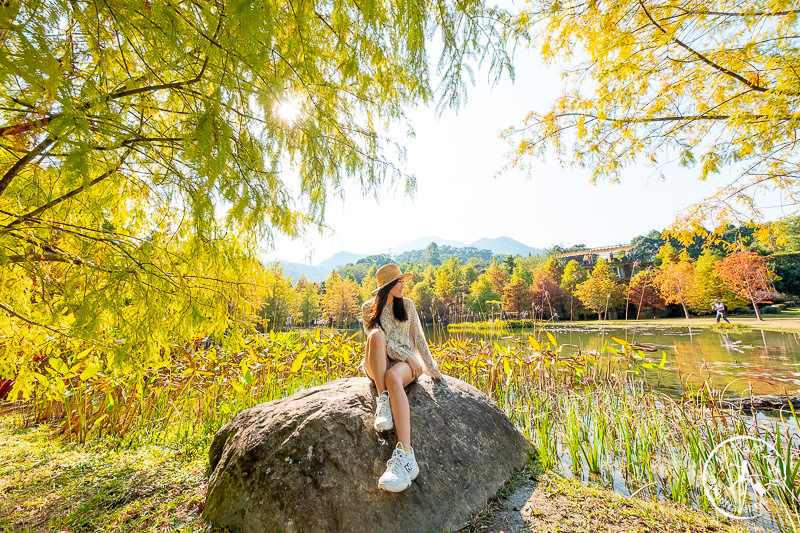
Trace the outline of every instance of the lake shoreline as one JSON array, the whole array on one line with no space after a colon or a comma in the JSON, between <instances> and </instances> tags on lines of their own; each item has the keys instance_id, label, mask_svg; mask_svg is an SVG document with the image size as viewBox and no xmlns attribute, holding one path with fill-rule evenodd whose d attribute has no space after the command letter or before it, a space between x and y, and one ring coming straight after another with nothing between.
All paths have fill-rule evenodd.
<instances>
[{"instance_id":1,"label":"lake shoreline","mask_svg":"<svg viewBox=\"0 0 800 533\"><path fill-rule=\"evenodd\" d=\"M590 324L626 328L633 328L645 326L650 327L699 327L708 328L718 325L713 317L694 317L689 319L683 318L675 318L628 320L588 321L562 321L554 323L546 323L550 326L578 326ZM754 317L745 317L733 316L729 317L733 326L732 331L739 325L746 326L754 330L777 331L791 331L800 333L800 318L794 317L783 318L778 316L768 315L761 321Z\"/></svg>"},{"instance_id":2,"label":"lake shoreline","mask_svg":"<svg viewBox=\"0 0 800 533\"><path fill-rule=\"evenodd\" d=\"M708 328L718 325L713 317L693 317L688 319L684 318L671 318L628 320L583 320L573 321L563 320L556 322L551 321L537 322L534 329L547 329L570 327L606 327L632 329L639 327L693 327ZM777 331L790 331L800 333L800 318L793 316L785 318L767 314L769 318L759 321L755 316L751 317L730 316L731 323L734 327L730 330L735 331L737 325L744 326L754 330ZM521 329L507 328L509 332L524 331ZM461 324L454 323L450 325L457 326ZM531 328L525 328L525 332Z\"/></svg>"}]
</instances>

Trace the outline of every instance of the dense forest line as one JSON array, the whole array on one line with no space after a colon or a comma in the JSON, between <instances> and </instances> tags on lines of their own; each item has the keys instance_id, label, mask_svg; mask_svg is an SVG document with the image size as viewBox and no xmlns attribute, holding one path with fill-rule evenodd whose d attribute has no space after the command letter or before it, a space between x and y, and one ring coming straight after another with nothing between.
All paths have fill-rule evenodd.
<instances>
[{"instance_id":1,"label":"dense forest line","mask_svg":"<svg viewBox=\"0 0 800 533\"><path fill-rule=\"evenodd\" d=\"M380 266L394 261L413 276L406 286L406 294L413 299L424 319L446 323L498 317L548 319L639 318L710 313L714 299L719 299L732 311L751 309L760 317L759 304L785 302L800 294L800 216L764 226L729 226L711 235L694 234L682 244L675 237L655 230L632 239L633 248L614 254L580 254L568 260L554 256L589 249L584 245L556 245L537 256L496 256L488 250L431 245L423 249L393 257L387 254L370 256L332 271L326 281L312 284L302 276L295 284L276 262L267 266L270 294L256 316L258 328L281 329L295 325L325 324L340 327L352 326L358 321L361 303L370 298L375 285L375 273Z\"/></svg>"}]
</instances>

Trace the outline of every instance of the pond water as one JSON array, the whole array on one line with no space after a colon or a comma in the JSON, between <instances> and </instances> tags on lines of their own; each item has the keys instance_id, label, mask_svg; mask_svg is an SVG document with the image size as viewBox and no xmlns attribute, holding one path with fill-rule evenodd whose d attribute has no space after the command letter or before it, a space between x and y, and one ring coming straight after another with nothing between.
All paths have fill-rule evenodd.
<instances>
[{"instance_id":1,"label":"pond water","mask_svg":"<svg viewBox=\"0 0 800 533\"><path fill-rule=\"evenodd\" d=\"M800 333L756 330L732 330L722 333L707 328L663 327L615 328L598 326L547 327L559 344L572 345L571 350L599 350L606 344L620 348L611 337L654 347L655 351L642 354L657 365L666 353L664 371L650 373L645 377L655 388L679 398L686 388L697 390L707 380L713 390L721 390L728 386L726 396L744 394L800 394ZM426 331L430 339L440 343L450 337L504 343L514 342L516 338L526 339L529 334L546 341L541 331L517 330L499 333L445 332L439 328Z\"/></svg>"}]
</instances>

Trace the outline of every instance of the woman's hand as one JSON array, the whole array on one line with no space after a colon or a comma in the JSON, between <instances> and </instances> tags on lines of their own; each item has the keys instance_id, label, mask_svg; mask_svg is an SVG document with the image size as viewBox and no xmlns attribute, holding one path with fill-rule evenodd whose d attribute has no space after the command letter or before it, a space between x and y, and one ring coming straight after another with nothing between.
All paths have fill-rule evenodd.
<instances>
[{"instance_id":1,"label":"woman's hand","mask_svg":"<svg viewBox=\"0 0 800 533\"><path fill-rule=\"evenodd\" d=\"M423 369L420 363L416 361L413 357L407 357L406 362L409 366L412 372L412 379L415 379L423 374Z\"/></svg>"},{"instance_id":2,"label":"woman's hand","mask_svg":"<svg viewBox=\"0 0 800 533\"><path fill-rule=\"evenodd\" d=\"M435 368L436 369L432 370L430 374L433 380L440 381L443 379L443 375L439 369Z\"/></svg>"}]
</instances>

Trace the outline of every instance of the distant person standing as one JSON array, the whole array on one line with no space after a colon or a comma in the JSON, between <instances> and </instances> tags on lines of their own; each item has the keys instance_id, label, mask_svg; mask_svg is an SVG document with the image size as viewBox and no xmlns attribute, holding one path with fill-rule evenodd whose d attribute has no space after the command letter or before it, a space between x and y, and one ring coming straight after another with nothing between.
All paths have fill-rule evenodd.
<instances>
[{"instance_id":1,"label":"distant person standing","mask_svg":"<svg viewBox=\"0 0 800 533\"><path fill-rule=\"evenodd\" d=\"M719 323L722 318L726 323L730 323L727 317L728 313L728 309L726 305L719 300L714 298L714 303L712 306L712 312L716 312L716 322Z\"/></svg>"}]
</instances>

